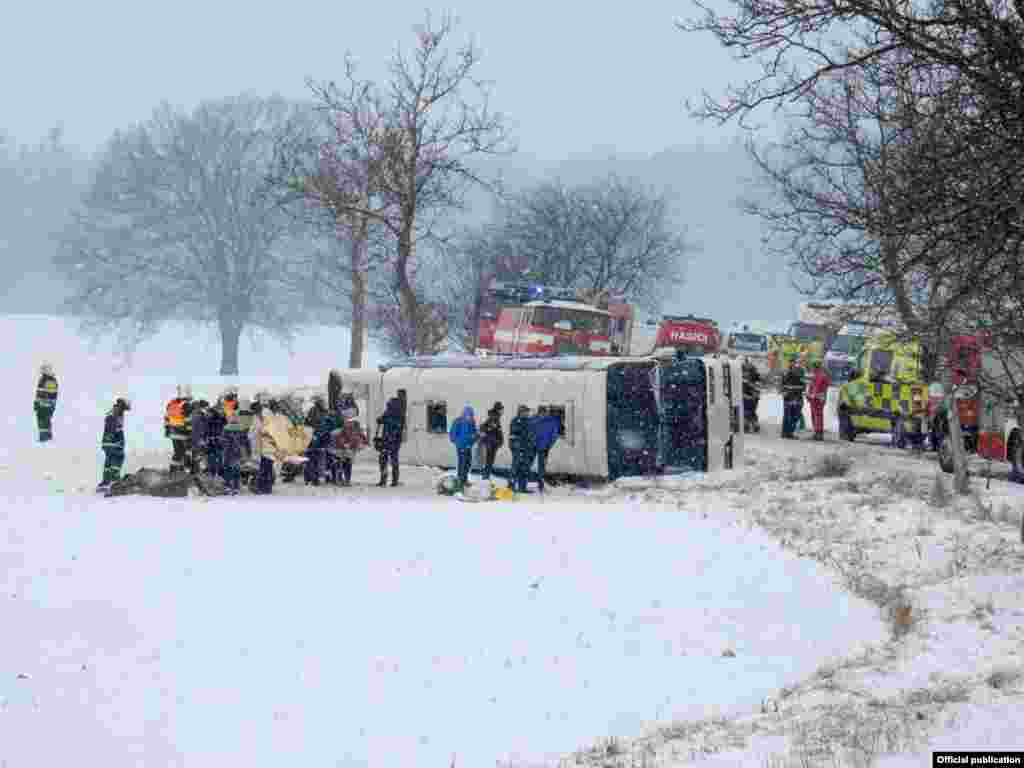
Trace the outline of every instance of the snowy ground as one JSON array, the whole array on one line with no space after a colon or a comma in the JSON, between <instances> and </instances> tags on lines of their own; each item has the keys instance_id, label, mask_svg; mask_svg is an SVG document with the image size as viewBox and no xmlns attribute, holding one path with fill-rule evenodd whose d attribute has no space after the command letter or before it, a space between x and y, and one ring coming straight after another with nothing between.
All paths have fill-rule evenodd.
<instances>
[{"instance_id":1,"label":"snowy ground","mask_svg":"<svg viewBox=\"0 0 1024 768\"><path fill-rule=\"evenodd\" d=\"M83 349L64 320L0 317L0 330L18 341L10 358L8 439L0 448L0 627L0 765L208 766L293 764L342 766L503 765L671 765L857 765L868 754L886 768L930 764L929 748L1022 747L1023 551L1018 532L1022 487L975 478L976 499L933 498L935 459L876 445L779 441L771 428L748 442L748 469L689 480L628 480L588 491L561 489L507 503L464 504L432 494L433 471L407 467L400 489L376 489L374 466L359 463L352 490L279 485L271 498L97 499L101 414L112 394L128 389L136 404L128 416L129 468L167 462L159 415L179 375L216 371L217 352L199 337L177 352L173 332L155 341L118 372L111 354ZM300 337L294 358L268 342L262 350L243 350L242 365L250 374L318 383L348 356L343 330ZM63 391L52 445L36 446L29 403L41 357L56 361ZM820 456L839 452L853 460L850 471L826 478ZM777 423L780 406L770 395L762 401L762 421Z\"/></svg>"}]
</instances>

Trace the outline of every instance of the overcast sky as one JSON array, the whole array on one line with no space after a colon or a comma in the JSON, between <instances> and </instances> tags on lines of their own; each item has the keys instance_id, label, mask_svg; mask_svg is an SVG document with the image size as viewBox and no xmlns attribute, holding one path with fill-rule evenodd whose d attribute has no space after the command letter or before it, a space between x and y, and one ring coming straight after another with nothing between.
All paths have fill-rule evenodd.
<instances>
[{"instance_id":1,"label":"overcast sky","mask_svg":"<svg viewBox=\"0 0 1024 768\"><path fill-rule=\"evenodd\" d=\"M32 143L61 121L68 142L92 151L117 129L145 119L162 99L189 110L201 100L250 92L306 97L305 79L341 77L344 52L352 51L366 77L380 77L396 44L412 45L411 27L423 18L424 2L405 0L358 4L337 1L241 2L237 0L178 0L167 2L114 0L35 2L16 0L5 9L0 37L0 67L4 73L2 130L23 142ZM459 34L472 36L484 53L478 74L494 82L492 104L507 115L523 155L513 162L533 177L551 173L571 155L592 156L594 174L605 172L601 160L613 152L642 159L676 146L682 152L703 143L705 153L733 140L737 130L699 123L688 116L682 101L699 96L702 87L716 93L745 73L709 35L685 34L674 27L673 20L696 12L692 4L679 0L645 0L630 5L521 0L431 7L434 12L452 11L460 20ZM702 241L716 243L713 268L691 269L691 284L679 300L688 306L699 297L702 312L728 301L721 318L789 320L797 297L784 277L765 295L764 264L750 266L751 252L759 250L756 225L730 208L727 201L744 192L732 169L743 165L742 152L734 147L726 179L679 178L681 187L694 188L712 181L722 210L702 211ZM717 277L710 284L694 285L693 275ZM733 303L747 308L747 315L737 316Z\"/></svg>"}]
</instances>

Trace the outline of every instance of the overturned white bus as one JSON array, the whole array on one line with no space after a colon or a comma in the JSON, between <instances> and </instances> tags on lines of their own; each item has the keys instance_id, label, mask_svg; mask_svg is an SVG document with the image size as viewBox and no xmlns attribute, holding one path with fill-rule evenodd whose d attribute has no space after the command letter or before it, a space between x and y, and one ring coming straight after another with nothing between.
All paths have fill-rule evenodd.
<instances>
[{"instance_id":1,"label":"overturned white bus","mask_svg":"<svg viewBox=\"0 0 1024 768\"><path fill-rule=\"evenodd\" d=\"M398 397L405 403L405 433L400 455L401 464L452 467L456 454L447 434L452 422L469 404L480 420L496 400L504 403L504 434L520 403L534 410L542 404L561 418L560 435L549 456L547 467L550 474L613 479L617 477L688 470L709 472L743 465L742 378L740 362L717 356L670 358L519 357L506 359L469 356L408 358L392 361L376 370L338 370L346 391L357 391L368 405L361 420L372 430L390 397ZM496 457L495 468L510 468L512 457L506 442Z\"/></svg>"}]
</instances>

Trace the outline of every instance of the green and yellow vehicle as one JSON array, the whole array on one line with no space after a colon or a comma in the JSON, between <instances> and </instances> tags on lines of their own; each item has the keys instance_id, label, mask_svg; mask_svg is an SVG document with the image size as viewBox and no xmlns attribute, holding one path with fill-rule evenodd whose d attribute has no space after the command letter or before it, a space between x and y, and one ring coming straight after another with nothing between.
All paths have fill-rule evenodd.
<instances>
[{"instance_id":1,"label":"green and yellow vehicle","mask_svg":"<svg viewBox=\"0 0 1024 768\"><path fill-rule=\"evenodd\" d=\"M893 445L904 448L908 442L922 444L928 430L927 422L928 390L922 367L922 348L918 341L903 341L889 333L867 339L855 368L849 380L840 386L838 412L840 438L852 441L858 434L873 433L888 433L892 435Z\"/></svg>"}]
</instances>

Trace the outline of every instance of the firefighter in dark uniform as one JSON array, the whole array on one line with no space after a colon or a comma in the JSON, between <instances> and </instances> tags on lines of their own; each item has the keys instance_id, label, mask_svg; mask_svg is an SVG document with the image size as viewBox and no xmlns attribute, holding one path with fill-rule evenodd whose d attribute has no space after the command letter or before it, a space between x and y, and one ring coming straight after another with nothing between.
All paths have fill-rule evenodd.
<instances>
[{"instance_id":1,"label":"firefighter in dark uniform","mask_svg":"<svg viewBox=\"0 0 1024 768\"><path fill-rule=\"evenodd\" d=\"M225 404L222 398L208 410L206 416L206 442L207 472L213 476L223 476L223 432L226 425Z\"/></svg>"},{"instance_id":2,"label":"firefighter in dark uniform","mask_svg":"<svg viewBox=\"0 0 1024 768\"><path fill-rule=\"evenodd\" d=\"M168 402L165 414L165 436L172 440L173 451L170 469L172 473L186 472L190 466L191 428L192 393L190 385L179 385L177 389L177 396Z\"/></svg>"},{"instance_id":3,"label":"firefighter in dark uniform","mask_svg":"<svg viewBox=\"0 0 1024 768\"><path fill-rule=\"evenodd\" d=\"M54 373L53 366L49 363L43 363L40 367L40 373L33 407L35 412L39 434L39 442L47 442L52 439L52 421L58 398L58 383Z\"/></svg>"},{"instance_id":4,"label":"firefighter in dark uniform","mask_svg":"<svg viewBox=\"0 0 1024 768\"><path fill-rule=\"evenodd\" d=\"M748 358L744 358L742 366L742 378L744 413L744 431L751 432L760 432L760 427L757 412L759 402L761 377L756 368Z\"/></svg>"},{"instance_id":5,"label":"firefighter in dark uniform","mask_svg":"<svg viewBox=\"0 0 1024 768\"><path fill-rule=\"evenodd\" d=\"M130 402L127 398L118 398L114 403L110 411L106 414L101 446L105 455L105 459L102 480L96 490L104 491L120 479L125 456L124 413L131 409Z\"/></svg>"},{"instance_id":6,"label":"firefighter in dark uniform","mask_svg":"<svg viewBox=\"0 0 1024 768\"><path fill-rule=\"evenodd\" d=\"M784 415L781 436L786 439L796 439L794 434L802 413L805 389L806 385L804 377L803 369L799 367L796 359L791 359L789 368L784 375L781 382L784 406Z\"/></svg>"}]
</instances>

